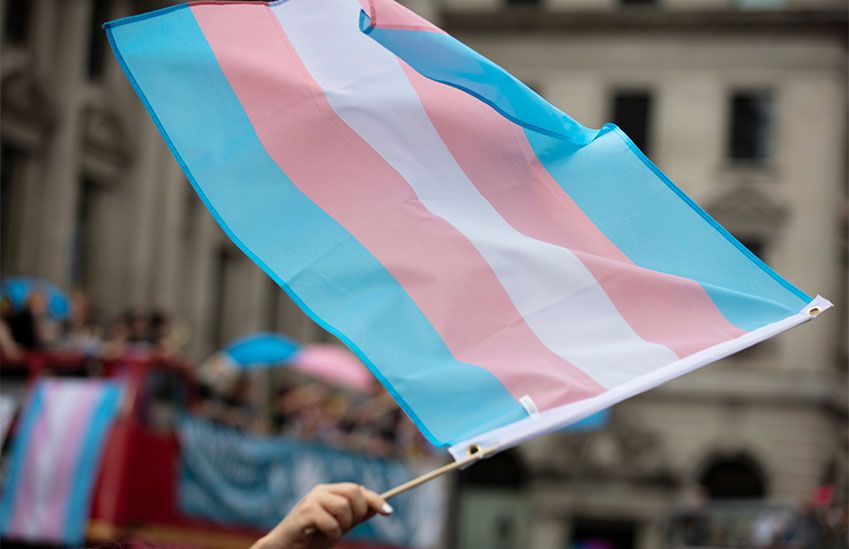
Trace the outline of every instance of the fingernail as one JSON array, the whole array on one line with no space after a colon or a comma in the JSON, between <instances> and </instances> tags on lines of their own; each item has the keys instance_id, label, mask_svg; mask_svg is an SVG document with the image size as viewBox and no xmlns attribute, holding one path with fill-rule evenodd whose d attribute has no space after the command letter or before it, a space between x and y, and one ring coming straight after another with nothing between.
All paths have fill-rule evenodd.
<instances>
[{"instance_id":1,"label":"fingernail","mask_svg":"<svg viewBox=\"0 0 849 549\"><path fill-rule=\"evenodd\" d=\"M386 514L390 514L394 511L393 507L389 504L388 503L384 503L381 508L382 512Z\"/></svg>"}]
</instances>

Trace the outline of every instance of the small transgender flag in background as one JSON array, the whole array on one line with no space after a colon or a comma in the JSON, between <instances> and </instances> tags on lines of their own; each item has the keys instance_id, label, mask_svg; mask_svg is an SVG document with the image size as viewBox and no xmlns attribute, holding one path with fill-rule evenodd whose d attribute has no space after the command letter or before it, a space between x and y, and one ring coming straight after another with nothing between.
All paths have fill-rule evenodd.
<instances>
[{"instance_id":1,"label":"small transgender flag in background","mask_svg":"<svg viewBox=\"0 0 849 549\"><path fill-rule=\"evenodd\" d=\"M119 383L89 380L67 380L49 379L38 382L22 413L13 448L0 510L0 533L6 539L53 543L78 546L84 542L85 530L91 505L91 497L105 443L119 410L123 391Z\"/></svg>"}]
</instances>

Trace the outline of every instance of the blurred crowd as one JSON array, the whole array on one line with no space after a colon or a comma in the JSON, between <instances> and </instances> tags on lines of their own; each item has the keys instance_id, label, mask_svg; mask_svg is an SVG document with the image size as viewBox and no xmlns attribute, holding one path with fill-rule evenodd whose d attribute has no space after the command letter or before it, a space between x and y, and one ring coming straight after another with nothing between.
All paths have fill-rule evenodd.
<instances>
[{"instance_id":1,"label":"blurred crowd","mask_svg":"<svg viewBox=\"0 0 849 549\"><path fill-rule=\"evenodd\" d=\"M432 448L385 390L377 383L367 392L356 391L314 379L282 367L273 373L274 383L267 383L270 372L240 372L228 377L222 373L214 381L209 374L201 376L201 389L195 412L221 424L260 436L289 436L324 446L383 457L395 456L414 459L430 455ZM255 395L268 385L276 388L266 399ZM225 384L221 378L229 379Z\"/></svg>"},{"instance_id":2,"label":"blurred crowd","mask_svg":"<svg viewBox=\"0 0 849 549\"><path fill-rule=\"evenodd\" d=\"M197 394L186 399L177 385L183 382L157 375L150 378L151 417L165 410L163 427L169 428L175 418L174 403L185 400L193 411L221 424L262 436L285 435L324 445L372 455L414 457L427 454L430 447L386 391L376 381L369 391L356 391L292 372L285 368L255 372L242 371L227 362L222 353L217 353L191 372L197 380ZM23 362L30 352L49 356L77 357L90 375L98 375L100 364L132 356L163 360L185 369L183 350L188 339L188 330L162 311L128 310L105 326L96 322L91 301L84 292L74 292L69 296L67 313L60 320L50 307L47 294L35 289L17 306L7 297L3 297L0 314L0 348L4 361Z\"/></svg>"},{"instance_id":3,"label":"blurred crowd","mask_svg":"<svg viewBox=\"0 0 849 549\"><path fill-rule=\"evenodd\" d=\"M811 549L824 549L844 547L847 523L847 511L843 506L831 504L832 495L825 499L820 495L798 505L777 506L771 507L752 503L748 505L736 503L708 505L693 507L679 514L676 518L677 526L671 529L672 536L671 547L724 547L784 549L800 548ZM833 486L819 487L816 494L827 491L833 493Z\"/></svg>"},{"instance_id":4,"label":"blurred crowd","mask_svg":"<svg viewBox=\"0 0 849 549\"><path fill-rule=\"evenodd\" d=\"M108 360L122 357L132 353L145 353L167 358L179 355L185 343L182 331L176 328L169 315L162 311L128 310L110 323L105 331L94 319L93 310L90 298L83 292L77 290L70 295L67 315L62 320L50 311L47 297L43 292L36 290L29 293L21 305L15 306L10 298L4 296L0 305L0 350L5 358L12 361L20 360L29 352L58 352Z\"/></svg>"}]
</instances>

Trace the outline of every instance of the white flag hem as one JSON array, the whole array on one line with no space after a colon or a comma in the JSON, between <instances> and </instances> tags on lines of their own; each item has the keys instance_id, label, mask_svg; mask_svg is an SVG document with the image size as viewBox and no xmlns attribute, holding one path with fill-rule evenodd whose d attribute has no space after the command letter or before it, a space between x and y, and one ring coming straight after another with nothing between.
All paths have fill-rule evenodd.
<instances>
[{"instance_id":1,"label":"white flag hem","mask_svg":"<svg viewBox=\"0 0 849 549\"><path fill-rule=\"evenodd\" d=\"M469 448L475 447L493 452L508 449L534 437L561 429L586 417L648 390L763 341L814 318L823 311L834 306L826 299L818 295L797 314L747 333L737 338L700 351L608 390L598 396L544 411L522 420L479 435L451 446L449 450L456 461L467 457Z\"/></svg>"}]
</instances>

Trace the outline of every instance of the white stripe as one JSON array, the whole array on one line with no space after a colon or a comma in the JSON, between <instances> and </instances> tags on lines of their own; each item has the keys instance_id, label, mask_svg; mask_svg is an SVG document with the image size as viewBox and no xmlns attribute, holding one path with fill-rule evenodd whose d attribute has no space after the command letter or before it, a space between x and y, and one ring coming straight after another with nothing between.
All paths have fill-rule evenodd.
<instances>
[{"instance_id":1,"label":"white stripe","mask_svg":"<svg viewBox=\"0 0 849 549\"><path fill-rule=\"evenodd\" d=\"M85 386L66 385L50 381L45 387L41 420L45 425L45 436L43 442L33 459L32 467L38 472L34 475L34 482L30 487L30 516L24 528L23 536L27 539L38 540L44 537L42 530L47 526L48 518L56 498L68 496L64 494L57 494L54 489L60 474L69 473L58 467L64 458L64 446L68 443L66 435L80 399L87 390Z\"/></svg>"},{"instance_id":2,"label":"white stripe","mask_svg":"<svg viewBox=\"0 0 849 549\"><path fill-rule=\"evenodd\" d=\"M456 460L466 458L468 447L477 446L488 451L502 451L535 437L556 431L625 400L768 339L814 318L808 312L811 307L816 307L823 311L832 307L832 303L820 296L818 296L798 313L776 322L746 333L739 337L702 350L594 397L543 411L539 415L512 423L500 428L479 435L450 447L449 451Z\"/></svg>"},{"instance_id":3,"label":"white stripe","mask_svg":"<svg viewBox=\"0 0 849 549\"><path fill-rule=\"evenodd\" d=\"M668 347L643 341L623 319L587 268L571 251L521 234L507 223L469 180L437 133L395 55L358 30L360 6L356 0L291 0L271 7L310 74L324 90L333 110L407 180L424 206L462 232L489 263L527 324L549 349L584 371L604 387L611 387L678 359Z\"/></svg>"}]
</instances>

